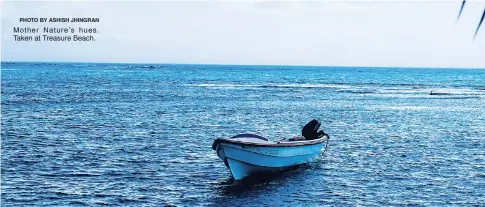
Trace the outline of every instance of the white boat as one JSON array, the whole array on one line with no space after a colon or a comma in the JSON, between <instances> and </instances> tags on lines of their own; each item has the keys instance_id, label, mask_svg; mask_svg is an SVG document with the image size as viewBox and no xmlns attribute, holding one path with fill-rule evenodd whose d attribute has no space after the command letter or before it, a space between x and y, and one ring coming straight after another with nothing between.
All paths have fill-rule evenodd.
<instances>
[{"instance_id":1,"label":"white boat","mask_svg":"<svg viewBox=\"0 0 485 207\"><path fill-rule=\"evenodd\" d=\"M328 140L329 136L322 131L318 131L320 124L315 119L304 127L302 131L302 136L286 139L271 141L261 136L253 134L241 134L228 138L222 138L216 139L213 143L212 148L216 151L218 156L230 170L235 180L240 180L246 177L259 174L277 173L285 170L290 169L307 162L321 153L322 146Z\"/></svg>"}]
</instances>

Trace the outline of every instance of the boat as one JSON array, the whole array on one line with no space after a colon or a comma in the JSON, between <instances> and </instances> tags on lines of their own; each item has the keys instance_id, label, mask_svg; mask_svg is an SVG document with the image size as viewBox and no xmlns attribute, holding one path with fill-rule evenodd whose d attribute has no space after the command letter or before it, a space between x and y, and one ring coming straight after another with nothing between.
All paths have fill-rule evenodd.
<instances>
[{"instance_id":1,"label":"boat","mask_svg":"<svg viewBox=\"0 0 485 207\"><path fill-rule=\"evenodd\" d=\"M308 162L320 154L324 143L328 143L329 136L319 128L321 124L315 119L305 125L302 130L302 135L290 138L272 141L262 136L255 134L239 134L229 138L218 138L212 143L212 148L230 171L235 180L241 180L248 177L252 177L258 175L265 175L283 172L287 170L295 168L300 165Z\"/></svg>"}]
</instances>

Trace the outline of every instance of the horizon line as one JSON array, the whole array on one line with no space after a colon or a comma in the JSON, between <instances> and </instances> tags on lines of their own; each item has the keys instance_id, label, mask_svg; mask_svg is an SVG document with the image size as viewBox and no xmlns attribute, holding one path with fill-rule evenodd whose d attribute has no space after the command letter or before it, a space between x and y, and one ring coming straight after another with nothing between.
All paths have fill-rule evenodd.
<instances>
[{"instance_id":1,"label":"horizon line","mask_svg":"<svg viewBox=\"0 0 485 207\"><path fill-rule=\"evenodd\" d=\"M485 67L481 68L482 67L434 67L412 66L366 66L344 65L305 65L303 64L299 65L285 64L287 65L279 64L241 64L233 63L235 64L209 63L168 63L170 62L165 63L143 62L87 62L65 61L10 61L0 60L0 63L56 63L67 64L71 63L105 64L144 64L167 65L202 65L225 66L272 66L303 67L340 67L344 68L348 67L365 68L403 68L426 69L485 69Z\"/></svg>"}]
</instances>

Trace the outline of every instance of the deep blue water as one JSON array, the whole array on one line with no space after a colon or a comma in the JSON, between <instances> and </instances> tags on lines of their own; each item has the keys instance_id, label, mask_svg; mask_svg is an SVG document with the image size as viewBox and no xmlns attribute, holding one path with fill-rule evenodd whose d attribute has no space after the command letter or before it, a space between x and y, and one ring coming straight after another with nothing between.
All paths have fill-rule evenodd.
<instances>
[{"instance_id":1,"label":"deep blue water","mask_svg":"<svg viewBox=\"0 0 485 207\"><path fill-rule=\"evenodd\" d=\"M1 80L2 115L1 130L1 206L89 205L154 206L172 205L181 206L372 206L485 206L485 69L429 69L395 68L178 65L62 63L2 63ZM271 139L298 135L303 125L313 118L320 119L324 130L331 136L328 151L309 164L269 180L240 183L233 181L229 172L211 149L212 139L248 132L258 133ZM441 95L430 95L431 90Z\"/></svg>"}]
</instances>

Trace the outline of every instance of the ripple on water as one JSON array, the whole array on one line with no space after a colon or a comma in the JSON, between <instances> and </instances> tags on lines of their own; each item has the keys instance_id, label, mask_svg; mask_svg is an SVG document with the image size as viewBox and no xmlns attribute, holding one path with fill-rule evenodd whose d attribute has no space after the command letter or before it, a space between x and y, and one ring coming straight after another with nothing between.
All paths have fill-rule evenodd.
<instances>
[{"instance_id":1,"label":"ripple on water","mask_svg":"<svg viewBox=\"0 0 485 207\"><path fill-rule=\"evenodd\" d=\"M9 206L34 205L142 206L146 205L201 206L293 206L297 204L308 206L394 206L405 205L428 206L479 206L485 203L485 155L483 138L485 114L483 104L484 70L381 69L377 68L286 67L167 65L54 64L14 63L9 71L2 69L2 204ZM235 182L228 171L210 147L213 139L245 132L259 133L272 139L298 134L303 124L314 117L320 119L326 132L331 135L328 151L313 161L294 170L269 178L254 179L248 182ZM458 77L472 77L464 81L456 81ZM431 90L440 95L430 95Z\"/></svg>"}]
</instances>

